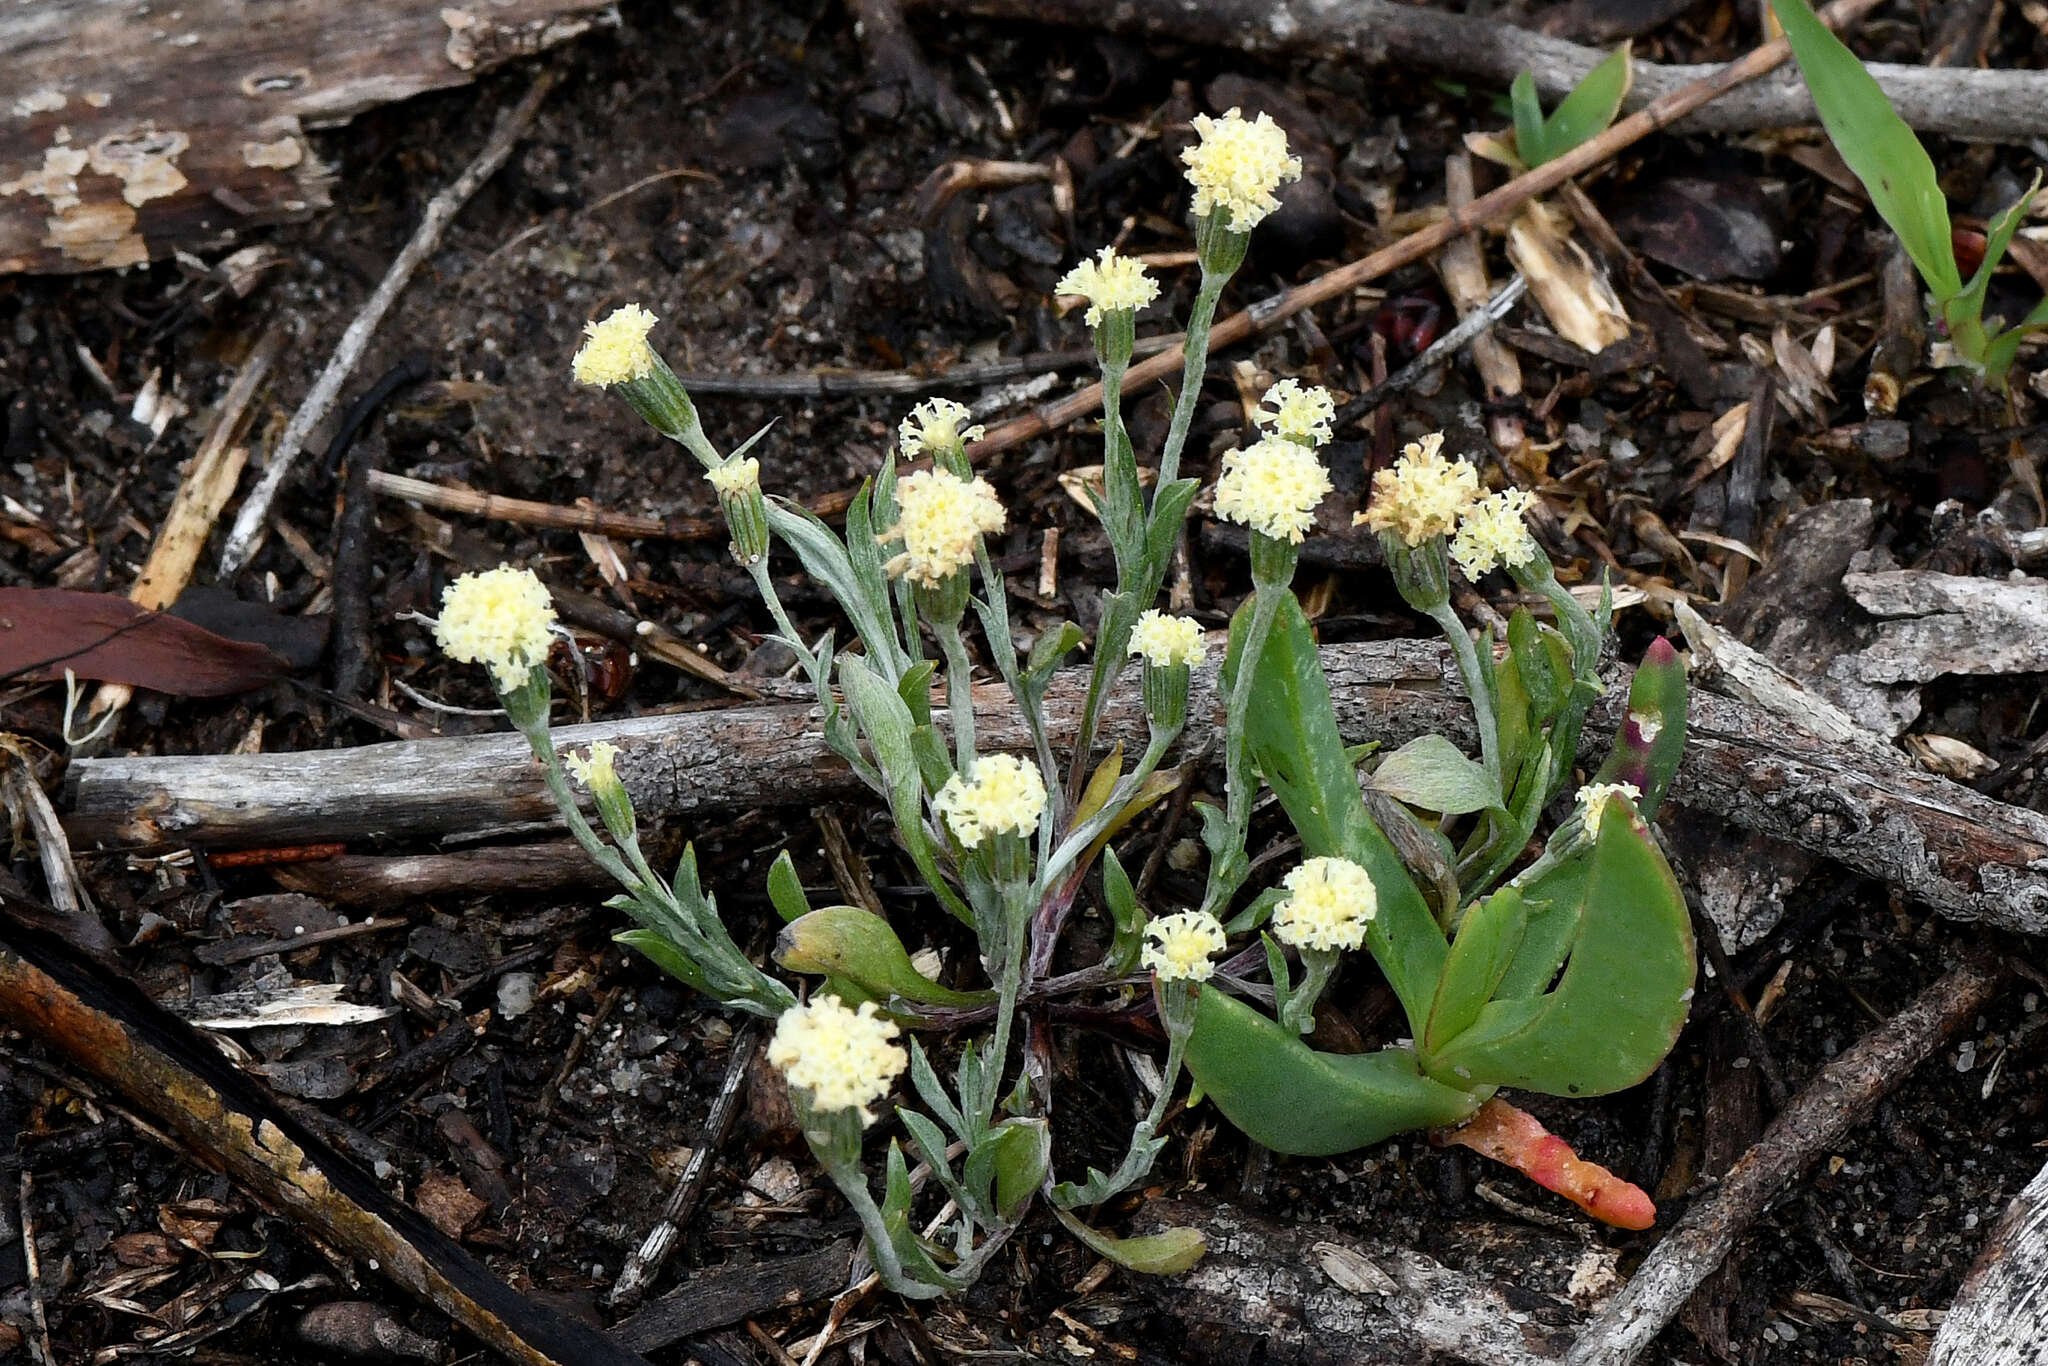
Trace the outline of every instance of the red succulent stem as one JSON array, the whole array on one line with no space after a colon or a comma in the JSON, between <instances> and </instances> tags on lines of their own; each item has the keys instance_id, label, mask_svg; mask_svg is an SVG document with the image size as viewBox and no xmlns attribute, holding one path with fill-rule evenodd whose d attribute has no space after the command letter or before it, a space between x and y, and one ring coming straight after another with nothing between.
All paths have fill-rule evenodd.
<instances>
[{"instance_id":1,"label":"red succulent stem","mask_svg":"<svg viewBox=\"0 0 2048 1366\"><path fill-rule=\"evenodd\" d=\"M1464 1146L1522 1172L1538 1184L1561 1195L1601 1221L1623 1229L1642 1230L1653 1226L1656 1215L1655 1205L1641 1188L1618 1177L1599 1164L1582 1161L1565 1141L1547 1131L1533 1116L1497 1097L1487 1101L1466 1125L1432 1136L1436 1143Z\"/></svg>"}]
</instances>

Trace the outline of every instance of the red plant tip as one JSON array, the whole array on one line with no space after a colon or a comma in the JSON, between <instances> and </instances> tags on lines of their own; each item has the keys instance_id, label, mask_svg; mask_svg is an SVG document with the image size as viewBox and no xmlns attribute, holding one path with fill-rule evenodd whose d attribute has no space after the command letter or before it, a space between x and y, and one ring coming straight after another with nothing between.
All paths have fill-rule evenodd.
<instances>
[{"instance_id":1,"label":"red plant tip","mask_svg":"<svg viewBox=\"0 0 2048 1366\"><path fill-rule=\"evenodd\" d=\"M1640 1187L1621 1179L1599 1164L1582 1161L1565 1141L1550 1133L1530 1114L1497 1098L1487 1101L1465 1126L1441 1135L1439 1142L1464 1146L1522 1172L1538 1184L1565 1197L1598 1220L1623 1229L1644 1230L1655 1225L1655 1205Z\"/></svg>"},{"instance_id":2,"label":"red plant tip","mask_svg":"<svg viewBox=\"0 0 2048 1366\"><path fill-rule=\"evenodd\" d=\"M1655 666L1668 666L1676 662L1678 657L1676 649L1668 639L1660 636L1653 639L1644 656L1644 664Z\"/></svg>"}]
</instances>

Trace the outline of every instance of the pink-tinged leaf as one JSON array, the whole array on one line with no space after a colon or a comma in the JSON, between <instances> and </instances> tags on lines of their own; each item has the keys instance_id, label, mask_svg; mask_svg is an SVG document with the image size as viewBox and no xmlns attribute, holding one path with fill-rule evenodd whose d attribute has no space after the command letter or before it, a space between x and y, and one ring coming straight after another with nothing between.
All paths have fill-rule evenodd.
<instances>
[{"instance_id":1,"label":"pink-tinged leaf","mask_svg":"<svg viewBox=\"0 0 2048 1366\"><path fill-rule=\"evenodd\" d=\"M1466 1147L1520 1171L1540 1185L1565 1197L1600 1221L1625 1229L1642 1230L1653 1227L1657 1210L1643 1189L1614 1175L1603 1166L1581 1160L1563 1139L1549 1133L1533 1116L1495 1097L1487 1102L1463 1127L1439 1134L1437 1142Z\"/></svg>"},{"instance_id":2,"label":"pink-tinged leaf","mask_svg":"<svg viewBox=\"0 0 2048 1366\"><path fill-rule=\"evenodd\" d=\"M61 681L67 669L82 679L122 684L180 696L206 697L230 695L263 686L290 671L286 661L268 649L228 639L173 616L143 609L122 596L60 589L0 588L0 680Z\"/></svg>"}]
</instances>

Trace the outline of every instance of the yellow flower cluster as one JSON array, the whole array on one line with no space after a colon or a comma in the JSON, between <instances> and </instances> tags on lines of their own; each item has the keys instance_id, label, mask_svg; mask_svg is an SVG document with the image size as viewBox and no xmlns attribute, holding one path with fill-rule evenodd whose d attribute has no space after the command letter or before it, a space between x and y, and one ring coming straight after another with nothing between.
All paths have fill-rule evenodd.
<instances>
[{"instance_id":1,"label":"yellow flower cluster","mask_svg":"<svg viewBox=\"0 0 2048 1366\"><path fill-rule=\"evenodd\" d=\"M965 778L956 772L934 798L934 807L964 847L977 848L989 835L1007 832L1027 836L1036 830L1048 797L1039 769L1014 756L994 753L974 760Z\"/></svg>"},{"instance_id":2,"label":"yellow flower cluster","mask_svg":"<svg viewBox=\"0 0 2048 1366\"><path fill-rule=\"evenodd\" d=\"M1212 956L1226 948L1226 937L1220 922L1212 915L1197 909L1168 915L1151 921L1145 928L1146 943L1141 954L1141 964L1153 972L1159 981L1207 981L1213 974Z\"/></svg>"},{"instance_id":3,"label":"yellow flower cluster","mask_svg":"<svg viewBox=\"0 0 2048 1366\"><path fill-rule=\"evenodd\" d=\"M875 1118L868 1107L887 1094L893 1082L908 1066L908 1054L894 1042L899 1026L879 1016L874 1001L862 1002L857 1010L848 1008L834 995L820 995L804 1005L794 1006L782 1012L766 1054L768 1061L782 1072L789 1084L806 1092L811 1106L820 1111L857 1110L864 1125Z\"/></svg>"},{"instance_id":4,"label":"yellow flower cluster","mask_svg":"<svg viewBox=\"0 0 2048 1366\"><path fill-rule=\"evenodd\" d=\"M1113 248L1104 246L1094 261L1083 260L1057 282L1055 289L1058 294L1083 296L1091 304L1084 318L1090 327L1099 326L1107 312L1134 311L1150 304L1159 292L1158 283L1148 276L1141 262L1120 255Z\"/></svg>"},{"instance_id":5,"label":"yellow flower cluster","mask_svg":"<svg viewBox=\"0 0 2048 1366\"><path fill-rule=\"evenodd\" d=\"M1356 949L1364 942L1367 926L1377 914L1377 891L1366 869L1349 860L1335 857L1314 857L1289 873L1283 883L1291 895L1275 909L1272 922L1277 939L1295 947L1323 950Z\"/></svg>"},{"instance_id":6,"label":"yellow flower cluster","mask_svg":"<svg viewBox=\"0 0 2048 1366\"><path fill-rule=\"evenodd\" d=\"M1374 475L1371 504L1358 519L1377 531L1393 531L1407 546L1419 546L1433 536L1451 534L1461 516L1480 497L1477 471L1466 461L1445 459L1441 453L1443 436L1434 432L1405 447L1403 457Z\"/></svg>"},{"instance_id":7,"label":"yellow flower cluster","mask_svg":"<svg viewBox=\"0 0 2048 1366\"><path fill-rule=\"evenodd\" d=\"M492 570L460 576L444 593L441 614L434 631L438 644L456 661L486 665L499 692L510 692L524 684L533 670L545 663L555 614L548 591L531 571L502 565Z\"/></svg>"},{"instance_id":8,"label":"yellow flower cluster","mask_svg":"<svg viewBox=\"0 0 2048 1366\"><path fill-rule=\"evenodd\" d=\"M936 587L973 560L977 536L1004 530L1007 515L990 485L981 478L965 481L944 470L920 470L903 477L895 487L900 516L896 525L880 534L881 541L901 540L904 550L886 565L890 577L905 577L926 588Z\"/></svg>"},{"instance_id":9,"label":"yellow flower cluster","mask_svg":"<svg viewBox=\"0 0 2048 1366\"><path fill-rule=\"evenodd\" d=\"M1314 521L1314 510L1332 488L1328 474L1311 449L1275 435L1225 456L1214 499L1215 514L1226 520L1243 524L1270 538L1299 544Z\"/></svg>"},{"instance_id":10,"label":"yellow flower cluster","mask_svg":"<svg viewBox=\"0 0 2048 1366\"><path fill-rule=\"evenodd\" d=\"M585 323L586 340L573 359L574 379L585 384L607 387L646 377L654 368L655 358L645 339L657 320L655 316L637 304L628 304L616 310L603 320Z\"/></svg>"},{"instance_id":11,"label":"yellow flower cluster","mask_svg":"<svg viewBox=\"0 0 2048 1366\"><path fill-rule=\"evenodd\" d=\"M619 749L607 741L595 741L590 747L587 757L565 754L563 763L586 791L594 792L618 785L614 762Z\"/></svg>"},{"instance_id":12,"label":"yellow flower cluster","mask_svg":"<svg viewBox=\"0 0 2048 1366\"><path fill-rule=\"evenodd\" d=\"M1249 122L1234 107L1217 120L1201 114L1192 119L1199 140L1182 152L1187 178L1194 189L1193 212L1199 218L1221 210L1231 231L1245 234L1280 206L1274 192L1283 181L1298 180L1303 170L1299 158L1288 155L1286 133L1264 112Z\"/></svg>"},{"instance_id":13,"label":"yellow flower cluster","mask_svg":"<svg viewBox=\"0 0 2048 1366\"><path fill-rule=\"evenodd\" d=\"M1500 565L1519 567L1534 560L1539 550L1523 519L1534 497L1524 490L1511 488L1478 499L1463 514L1448 552L1467 577L1475 581L1484 573Z\"/></svg>"},{"instance_id":14,"label":"yellow flower cluster","mask_svg":"<svg viewBox=\"0 0 2048 1366\"><path fill-rule=\"evenodd\" d=\"M1298 380L1289 378L1282 380L1269 389L1259 405L1251 414L1253 421L1262 428L1269 428L1276 435L1319 447L1332 439L1336 402L1327 390L1319 386L1302 386Z\"/></svg>"},{"instance_id":15,"label":"yellow flower cluster","mask_svg":"<svg viewBox=\"0 0 2048 1366\"><path fill-rule=\"evenodd\" d=\"M1133 630L1129 653L1143 655L1153 666L1164 667L1175 665L1200 666L1207 654L1200 624L1192 618L1166 614L1154 609L1147 609L1140 616Z\"/></svg>"},{"instance_id":16,"label":"yellow flower cluster","mask_svg":"<svg viewBox=\"0 0 2048 1366\"><path fill-rule=\"evenodd\" d=\"M1592 783L1581 787L1576 794L1576 801L1583 811L1583 821L1588 834L1596 834L1606 810L1615 798L1622 797L1633 803L1641 797L1641 791L1635 784L1625 783Z\"/></svg>"},{"instance_id":17,"label":"yellow flower cluster","mask_svg":"<svg viewBox=\"0 0 2048 1366\"><path fill-rule=\"evenodd\" d=\"M721 497L730 498L748 493L759 488L759 462L751 456L732 460L707 472L706 477Z\"/></svg>"},{"instance_id":18,"label":"yellow flower cluster","mask_svg":"<svg viewBox=\"0 0 2048 1366\"><path fill-rule=\"evenodd\" d=\"M979 440L986 432L982 425L962 425L971 415L971 410L959 403L943 397L920 402L899 425L899 447L902 457L907 460L924 454L949 450L966 442Z\"/></svg>"}]
</instances>

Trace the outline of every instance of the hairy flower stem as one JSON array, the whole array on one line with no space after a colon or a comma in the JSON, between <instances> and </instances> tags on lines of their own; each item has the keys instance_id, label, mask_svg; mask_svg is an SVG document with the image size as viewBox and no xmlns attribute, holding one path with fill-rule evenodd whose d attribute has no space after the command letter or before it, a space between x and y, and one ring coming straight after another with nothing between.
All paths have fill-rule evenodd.
<instances>
[{"instance_id":1,"label":"hairy flower stem","mask_svg":"<svg viewBox=\"0 0 2048 1366\"><path fill-rule=\"evenodd\" d=\"M1069 775L1069 798L1077 798L1099 723L1100 711L1124 666L1130 633L1139 613L1156 598L1178 543L1178 531L1154 563L1143 547L1152 540L1149 517L1135 517L1144 533L1135 552L1140 563L1128 565L1118 553L1118 592L1106 599L1106 609L1098 627L1089 687ZM1178 478L1178 469L1205 374L1210 332L1216 306L1233 270L1215 271L1206 266L1183 338L1183 376L1154 483L1155 490L1165 488ZM1129 451L1120 414L1122 367L1104 364L1105 430L1111 460L1119 448ZM1133 487L1132 494L1138 507L1143 507L1143 492ZM1113 505L1104 511L1116 516Z\"/></svg>"},{"instance_id":2,"label":"hairy flower stem","mask_svg":"<svg viewBox=\"0 0 2048 1366\"><path fill-rule=\"evenodd\" d=\"M932 628L945 658L949 707L951 712L955 739L956 767L965 775L976 755L976 739L972 692L971 664L957 623L933 622Z\"/></svg>"},{"instance_id":3,"label":"hairy flower stem","mask_svg":"<svg viewBox=\"0 0 2048 1366\"><path fill-rule=\"evenodd\" d=\"M1431 607L1429 615L1442 631L1452 650L1473 709L1480 740L1484 766L1497 790L1503 781L1497 713L1487 676L1482 672L1477 643L1447 602Z\"/></svg>"},{"instance_id":4,"label":"hairy flower stem","mask_svg":"<svg viewBox=\"0 0 2048 1366\"><path fill-rule=\"evenodd\" d=\"M1230 273L1212 271L1205 265L1202 278L1183 337L1184 364L1181 389L1177 397L1166 441L1162 450L1155 487L1163 488L1177 478L1180 460L1191 424L1205 373L1213 315L1221 293L1230 278Z\"/></svg>"}]
</instances>

